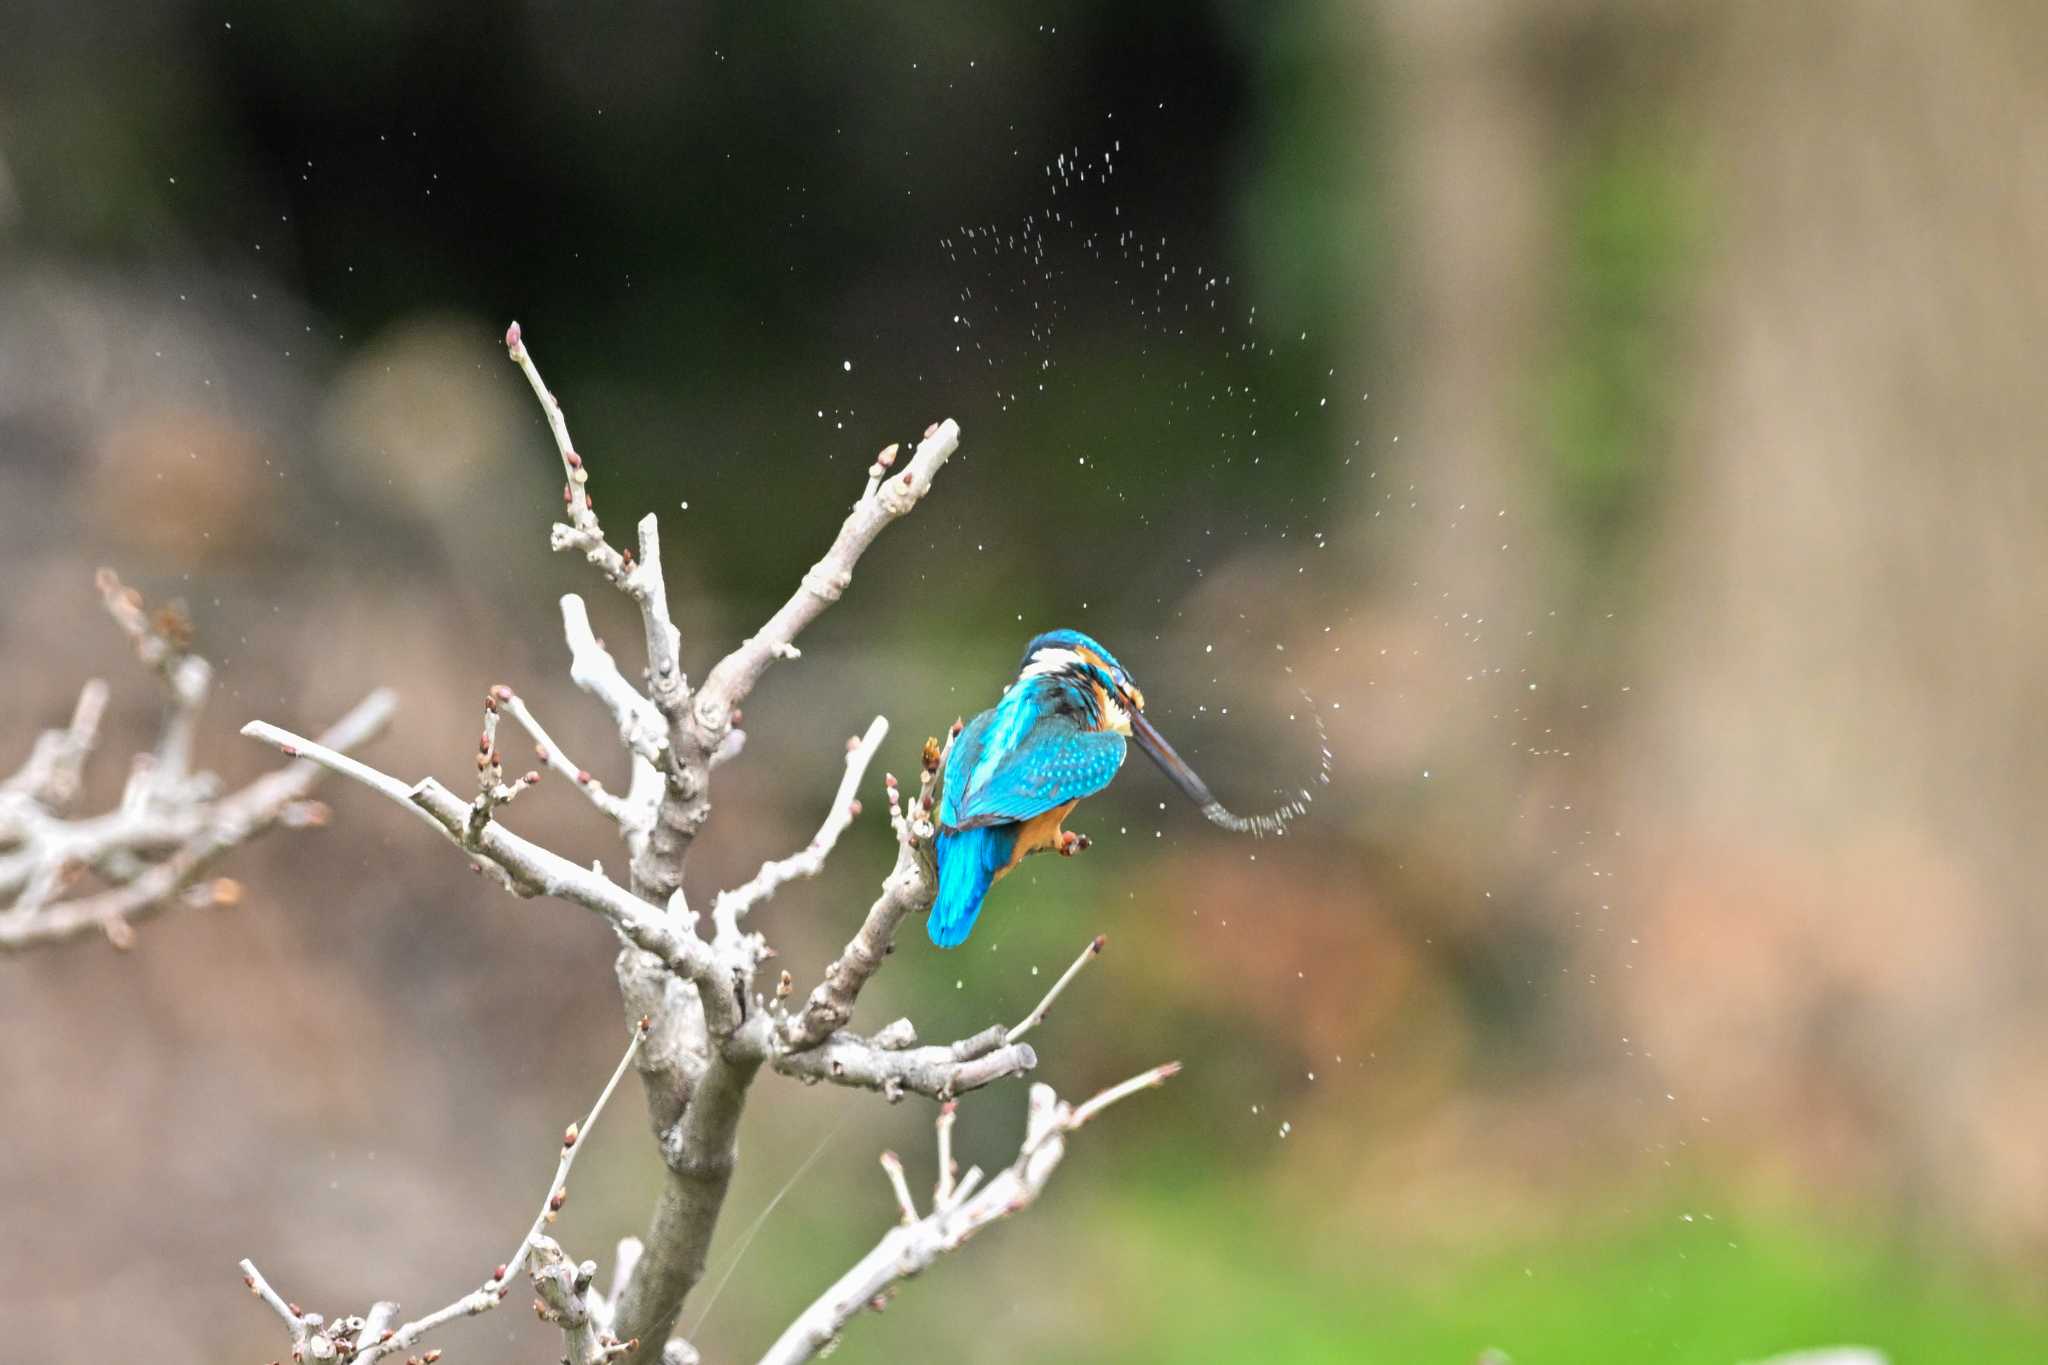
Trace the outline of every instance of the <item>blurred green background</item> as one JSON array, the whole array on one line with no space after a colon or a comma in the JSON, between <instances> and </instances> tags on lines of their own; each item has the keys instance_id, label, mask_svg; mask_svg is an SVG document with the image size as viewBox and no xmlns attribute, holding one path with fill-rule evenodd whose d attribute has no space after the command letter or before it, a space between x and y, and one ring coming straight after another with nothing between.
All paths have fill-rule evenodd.
<instances>
[{"instance_id":1,"label":"blurred green background","mask_svg":"<svg viewBox=\"0 0 2048 1365\"><path fill-rule=\"evenodd\" d=\"M1200 1360L1727 1363L1853 1341L1903 1362L2048 1360L2048 943L2037 878L2048 730L2037 681L2048 658L2048 400L2034 373L2048 337L2048 10L2011 0L1943 6L1517 0L1099 5L24 2L0 22L0 629L6 754L61 717L87 674L116 683L113 750L144 742L156 702L94 601L94 566L188 603L221 676L201 757L233 779L259 770L243 720L313 728L378 682L401 688L405 710L369 756L400 774L460 777L481 687L514 683L573 753L609 758L603 721L568 684L554 598L580 589L614 639L634 638L632 614L543 547L559 470L500 335L514 316L566 409L612 528L655 509L694 673L770 611L829 539L876 449L953 415L966 437L931 498L865 559L851 592L747 703L748 755L720 773L719 816L691 866L697 902L807 838L837 771L840 739L883 711L896 726L880 768L911 772L920 738L992 702L1036 629L1088 628L1133 668L1162 727L1234 806L1273 801L1313 771L1318 702L1337 776L1295 835L1254 845L1206 827L1142 764L1076 816L1095 850L1007 880L969 947L943 956L908 929L860 1022L911 1014L932 1040L1020 1016L1094 932L1111 944L1037 1038L1042 1078L1073 1099L1170 1056L1187 1070L1077 1139L1049 1195L849 1329L840 1360ZM507 902L367 793L331 789L333 827L243 852L244 906L153 922L127 955L90 943L0 963L1 1319L20 1359L268 1360L276 1327L234 1284L240 1255L322 1311L452 1299L505 1253L620 1041L606 935L562 906ZM747 1360L890 1223L882 1147L928 1171L931 1109L766 1079L758 1086L709 1281L684 1316L707 1361ZM829 870L760 913L787 966L807 981L859 920L890 855L877 786ZM641 1229L656 1164L632 1097L607 1114L558 1231L583 1256ZM560 1337L511 1310L448 1332L450 1359L551 1359ZM579 858L619 856L577 802L545 788L511 823ZM963 1105L965 1156L1003 1162L1021 1131L1021 1086Z\"/></svg>"}]
</instances>

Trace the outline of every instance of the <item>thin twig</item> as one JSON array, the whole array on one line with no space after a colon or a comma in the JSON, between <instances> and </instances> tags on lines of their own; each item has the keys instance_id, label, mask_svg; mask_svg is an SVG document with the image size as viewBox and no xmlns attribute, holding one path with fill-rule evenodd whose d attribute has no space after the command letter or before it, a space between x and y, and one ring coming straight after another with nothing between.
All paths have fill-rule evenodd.
<instances>
[{"instance_id":1,"label":"thin twig","mask_svg":"<svg viewBox=\"0 0 2048 1365\"><path fill-rule=\"evenodd\" d=\"M625 571L622 558L605 543L587 490L588 472L581 457L574 448L560 403L546 386L524 342L521 326L515 321L508 328L505 338L509 356L524 374L540 403L563 464L565 513L575 531L595 538L595 542L609 557L599 564L609 577L622 578Z\"/></svg>"},{"instance_id":2,"label":"thin twig","mask_svg":"<svg viewBox=\"0 0 2048 1365\"><path fill-rule=\"evenodd\" d=\"M1029 1014L1008 1032L1008 1041L1015 1042L1044 1019L1054 1001L1074 978L1100 953L1106 944L1106 935L1097 935L1054 984L1045 996Z\"/></svg>"},{"instance_id":3,"label":"thin twig","mask_svg":"<svg viewBox=\"0 0 2048 1365\"><path fill-rule=\"evenodd\" d=\"M802 851L779 860L764 862L755 876L743 885L720 894L713 909L724 929L726 920L736 924L754 905L773 896L787 881L817 876L842 833L861 809L855 795L873 757L889 730L887 719L878 715L861 737L848 740L844 773L818 832Z\"/></svg>"},{"instance_id":4,"label":"thin twig","mask_svg":"<svg viewBox=\"0 0 2048 1365\"><path fill-rule=\"evenodd\" d=\"M271 744L289 757L305 760L362 784L394 801L409 804L411 789L405 783L322 742L311 740L266 722L249 722L239 731L245 736Z\"/></svg>"},{"instance_id":5,"label":"thin twig","mask_svg":"<svg viewBox=\"0 0 2048 1365\"><path fill-rule=\"evenodd\" d=\"M503 1302L510 1280L524 1268L540 1242L554 1245L543 1233L564 1204L569 1171L625 1072L633 1063L649 1030L645 1020L634 1029L623 1055L584 1120L566 1129L556 1171L535 1221L509 1259L481 1287L428 1314L393 1329L386 1325L397 1316L397 1304L380 1301L353 1334L344 1337L355 1365L363 1365L410 1348L435 1329L451 1321L489 1311ZM344 1323L326 1324L319 1316L298 1313L271 1287L251 1261L240 1262L246 1282L282 1318L293 1335L294 1356L304 1359L337 1359L340 1343L335 1338ZM598 1360L611 1357L591 1352L611 1349L593 1338L587 1348L579 1344L580 1359Z\"/></svg>"},{"instance_id":6,"label":"thin twig","mask_svg":"<svg viewBox=\"0 0 2048 1365\"><path fill-rule=\"evenodd\" d=\"M302 1318L269 1284L251 1260L243 1259L240 1263L246 1283L252 1292L262 1299L286 1325L287 1329L296 1333L301 1326Z\"/></svg>"},{"instance_id":7,"label":"thin twig","mask_svg":"<svg viewBox=\"0 0 2048 1365\"><path fill-rule=\"evenodd\" d=\"M893 1151L883 1151L879 1160L890 1182L902 1213L902 1220L905 1225L915 1224L919 1216L909 1190L902 1162Z\"/></svg>"},{"instance_id":8,"label":"thin twig","mask_svg":"<svg viewBox=\"0 0 2048 1365\"><path fill-rule=\"evenodd\" d=\"M714 666L698 692L695 703L696 721L708 734L721 737L729 723L730 712L743 701L773 660L792 656L795 637L845 592L856 562L886 525L909 511L929 491L934 477L958 447L960 432L957 423L948 418L929 427L904 472L880 481L873 480L842 526L830 550L806 574L799 589L758 632Z\"/></svg>"},{"instance_id":9,"label":"thin twig","mask_svg":"<svg viewBox=\"0 0 2048 1365\"><path fill-rule=\"evenodd\" d=\"M587 488L589 467L575 449L559 402L545 384L524 340L518 323L512 323L506 334L507 353L522 371L541 404L563 464L566 524L556 524L551 535L552 548L577 550L638 604L642 615L653 695L651 703L665 715L679 714L688 696L680 665L680 636L670 617L661 562L657 519L650 512L638 525L640 560L611 546L605 538Z\"/></svg>"},{"instance_id":10,"label":"thin twig","mask_svg":"<svg viewBox=\"0 0 2048 1365\"><path fill-rule=\"evenodd\" d=\"M958 1103L948 1099L942 1105L935 1124L937 1143L937 1172L934 1187L934 1206L948 1204L953 1196L956 1167L952 1151L952 1136L957 1118Z\"/></svg>"},{"instance_id":11,"label":"thin twig","mask_svg":"<svg viewBox=\"0 0 2048 1365\"><path fill-rule=\"evenodd\" d=\"M628 802L606 790L599 780L568 757L535 717L523 698L515 692L503 703L505 709L528 733L535 741L537 759L570 781L598 810L616 822L625 825L633 814Z\"/></svg>"},{"instance_id":12,"label":"thin twig","mask_svg":"<svg viewBox=\"0 0 2048 1365\"><path fill-rule=\"evenodd\" d=\"M519 1272L534 1241L554 1218L566 1196L567 1179L576 1158L585 1145L581 1140L593 1127L623 1076L636 1059L652 1021L643 1019L633 1032L630 1043L582 1124L572 1124L565 1134L557 1172L533 1224L502 1272L492 1278L501 1285L511 1276Z\"/></svg>"},{"instance_id":13,"label":"thin twig","mask_svg":"<svg viewBox=\"0 0 2048 1365\"><path fill-rule=\"evenodd\" d=\"M475 762L478 774L477 795L471 806L469 821L472 831L479 830L492 819L498 808L509 805L540 780L539 772L531 769L510 785L504 783L502 756L496 739L501 707L514 698L510 687L500 684L492 688L485 696L483 726Z\"/></svg>"},{"instance_id":14,"label":"thin twig","mask_svg":"<svg viewBox=\"0 0 2048 1365\"><path fill-rule=\"evenodd\" d=\"M1064 1129L1069 1132L1077 1130L1105 1109L1125 1098L1146 1089L1156 1088L1181 1070L1181 1063L1173 1060L1107 1089L1075 1108L1064 1120Z\"/></svg>"}]
</instances>

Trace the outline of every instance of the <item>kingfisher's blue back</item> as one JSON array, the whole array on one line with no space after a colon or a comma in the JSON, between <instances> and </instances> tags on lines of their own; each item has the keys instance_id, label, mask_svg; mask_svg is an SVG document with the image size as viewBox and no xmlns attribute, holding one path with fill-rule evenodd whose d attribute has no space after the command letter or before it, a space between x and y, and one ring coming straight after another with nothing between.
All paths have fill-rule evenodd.
<instances>
[{"instance_id":1,"label":"kingfisher's blue back","mask_svg":"<svg viewBox=\"0 0 2048 1365\"><path fill-rule=\"evenodd\" d=\"M1060 826L1077 801L1104 789L1124 761L1134 687L1114 657L1083 633L1064 629L1036 637L1028 647L1019 676L996 706L972 718L954 741L946 762L935 840L940 885L928 922L929 937L940 947L955 947L968 937L989 888L1027 855L1046 848L1071 853L1079 840Z\"/></svg>"},{"instance_id":2,"label":"kingfisher's blue back","mask_svg":"<svg viewBox=\"0 0 2048 1365\"><path fill-rule=\"evenodd\" d=\"M1130 736L1210 822L1234 832L1278 835L1307 809L1312 794L1306 789L1276 810L1246 817L1227 809L1146 716L1144 696L1117 660L1087 635L1067 629L1037 636L1027 647L1019 674L998 705L964 725L947 755L935 844L939 883L927 930L938 947L953 947L966 940L991 885L1030 853L1051 849L1069 855L1086 847L1086 839L1061 827L1078 800L1101 790L1118 773ZM1325 743L1320 780L1328 782L1330 755Z\"/></svg>"}]
</instances>

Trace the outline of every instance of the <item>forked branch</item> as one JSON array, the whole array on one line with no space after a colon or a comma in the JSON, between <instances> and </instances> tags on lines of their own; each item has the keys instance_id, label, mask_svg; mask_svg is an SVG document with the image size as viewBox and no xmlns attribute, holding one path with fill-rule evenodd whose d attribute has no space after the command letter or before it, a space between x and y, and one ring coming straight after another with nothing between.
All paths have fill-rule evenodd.
<instances>
[{"instance_id":1,"label":"forked branch","mask_svg":"<svg viewBox=\"0 0 2048 1365\"><path fill-rule=\"evenodd\" d=\"M884 1235L877 1245L800 1315L761 1359L761 1365L797 1365L832 1346L847 1323L867 1308L882 1308L900 1281L925 1270L983 1228L1030 1205L1044 1189L1064 1156L1066 1138L1104 1109L1138 1091L1156 1087L1178 1072L1180 1064L1172 1061L1134 1077L1074 1107L1060 1100L1049 1085L1032 1086L1025 1135L1016 1159L984 1184L978 1167L955 1180L951 1168L952 1105L945 1106L938 1121L940 1159L932 1212L919 1217L895 1153L883 1153L882 1162L903 1217L901 1224Z\"/></svg>"}]
</instances>

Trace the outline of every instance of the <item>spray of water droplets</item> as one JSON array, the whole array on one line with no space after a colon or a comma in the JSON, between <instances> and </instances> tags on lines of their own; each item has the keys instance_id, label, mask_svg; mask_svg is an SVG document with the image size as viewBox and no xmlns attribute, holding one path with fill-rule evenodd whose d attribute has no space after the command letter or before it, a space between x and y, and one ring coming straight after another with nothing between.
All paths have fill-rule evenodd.
<instances>
[{"instance_id":1,"label":"spray of water droplets","mask_svg":"<svg viewBox=\"0 0 2048 1365\"><path fill-rule=\"evenodd\" d=\"M1235 833L1250 833L1256 838L1284 836L1289 824L1305 815L1314 799L1314 789L1305 787L1298 791L1294 798L1267 812L1246 816L1231 811L1218 801L1212 801L1201 808L1201 813L1215 825ZM1311 696L1305 690L1301 695L1310 710L1317 734L1319 762L1315 785L1328 786L1333 768L1333 757L1321 711Z\"/></svg>"}]
</instances>

